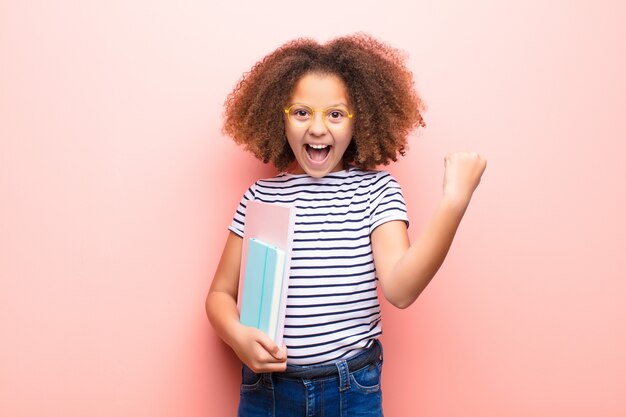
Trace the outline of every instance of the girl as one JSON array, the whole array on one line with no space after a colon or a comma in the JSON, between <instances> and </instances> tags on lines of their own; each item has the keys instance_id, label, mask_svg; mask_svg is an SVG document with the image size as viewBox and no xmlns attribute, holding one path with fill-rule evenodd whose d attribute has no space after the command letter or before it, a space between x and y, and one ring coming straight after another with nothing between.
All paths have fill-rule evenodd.
<instances>
[{"instance_id":1,"label":"girl","mask_svg":"<svg viewBox=\"0 0 626 417\"><path fill-rule=\"evenodd\" d=\"M419 238L411 246L407 235L408 220L400 186L388 172L373 170L377 165L385 165L403 155L409 131L424 126L421 101L414 89L412 77L399 51L366 35L360 34L338 38L322 45L310 39L300 39L287 43L264 58L246 73L226 101L224 131L265 163L271 162L281 173L275 177L257 181L246 191L237 210L205 304L212 326L243 362L239 416L382 415L380 376L382 360L380 308L376 290L378 283L386 300L400 309L412 304L434 276L446 256L458 226L487 163L477 153L454 153L445 158L444 186L440 204ZM297 207L285 326L285 346L277 346L262 331L241 325L236 305L246 205L249 200L288 203Z\"/></svg>"}]
</instances>

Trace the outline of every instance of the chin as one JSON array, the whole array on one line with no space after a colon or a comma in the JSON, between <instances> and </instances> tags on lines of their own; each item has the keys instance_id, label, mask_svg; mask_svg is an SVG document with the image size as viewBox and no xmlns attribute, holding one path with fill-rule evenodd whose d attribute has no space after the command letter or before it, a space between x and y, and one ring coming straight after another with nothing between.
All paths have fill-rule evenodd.
<instances>
[{"instance_id":1,"label":"chin","mask_svg":"<svg viewBox=\"0 0 626 417\"><path fill-rule=\"evenodd\" d=\"M336 164L334 165L330 165L334 168L325 167L327 168L317 168L306 165L302 169L306 174L312 177L319 178L325 177L327 175L333 172L339 171L343 169L342 164Z\"/></svg>"},{"instance_id":2,"label":"chin","mask_svg":"<svg viewBox=\"0 0 626 417\"><path fill-rule=\"evenodd\" d=\"M301 168L301 172L315 178L321 178L327 175L330 171L326 170L319 170L313 169L306 167L308 168Z\"/></svg>"},{"instance_id":3,"label":"chin","mask_svg":"<svg viewBox=\"0 0 626 417\"><path fill-rule=\"evenodd\" d=\"M331 172L307 172L308 175L314 178L322 178L326 176L326 175L330 173Z\"/></svg>"}]
</instances>

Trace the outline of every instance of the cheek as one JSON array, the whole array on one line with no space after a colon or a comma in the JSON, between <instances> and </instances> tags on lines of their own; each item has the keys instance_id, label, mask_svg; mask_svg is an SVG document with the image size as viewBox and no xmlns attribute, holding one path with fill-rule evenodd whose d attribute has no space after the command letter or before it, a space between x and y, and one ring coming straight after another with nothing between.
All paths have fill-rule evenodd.
<instances>
[{"instance_id":1,"label":"cheek","mask_svg":"<svg viewBox=\"0 0 626 417\"><path fill-rule=\"evenodd\" d=\"M349 130L351 131L347 131L342 134L341 138L341 142L343 147L347 148L352 141L352 129Z\"/></svg>"},{"instance_id":2,"label":"cheek","mask_svg":"<svg viewBox=\"0 0 626 417\"><path fill-rule=\"evenodd\" d=\"M286 130L285 135L286 140L288 145L293 152L295 152L297 146L298 148L299 141L297 135L296 135L288 130Z\"/></svg>"}]
</instances>

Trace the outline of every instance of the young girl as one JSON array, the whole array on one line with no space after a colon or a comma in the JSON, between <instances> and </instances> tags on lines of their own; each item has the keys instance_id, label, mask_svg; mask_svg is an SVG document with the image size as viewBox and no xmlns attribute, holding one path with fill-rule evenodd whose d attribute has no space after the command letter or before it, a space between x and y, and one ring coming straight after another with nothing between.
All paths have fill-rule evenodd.
<instances>
[{"instance_id":1,"label":"young girl","mask_svg":"<svg viewBox=\"0 0 626 417\"><path fill-rule=\"evenodd\" d=\"M453 153L445 158L444 188L439 206L418 239L410 245L407 232L408 220L400 186L388 172L373 170L403 155L409 131L424 125L420 111L424 109L399 51L366 35L360 34L338 38L322 45L305 38L287 43L261 60L243 77L226 101L224 131L265 163L271 162L281 173L275 177L257 181L246 191L237 210L205 304L212 326L243 362L239 415L243 416L382 415L380 376L382 360L380 307L376 290L379 284L386 299L397 308L406 308L414 302L441 266L473 193L487 164L477 153ZM246 205L249 200L286 203L297 207L283 346L277 346L262 331L239 324L237 297Z\"/></svg>"}]
</instances>

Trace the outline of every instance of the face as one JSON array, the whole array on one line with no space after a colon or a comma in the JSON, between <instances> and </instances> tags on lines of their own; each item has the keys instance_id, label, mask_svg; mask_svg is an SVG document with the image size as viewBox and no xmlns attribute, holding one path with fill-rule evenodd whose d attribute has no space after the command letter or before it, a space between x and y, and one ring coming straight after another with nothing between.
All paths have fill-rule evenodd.
<instances>
[{"instance_id":1,"label":"face","mask_svg":"<svg viewBox=\"0 0 626 417\"><path fill-rule=\"evenodd\" d=\"M353 129L353 121L348 115L350 111L346 87L342 80L336 75L310 73L303 76L296 84L290 101L286 107L291 109L285 116L285 129L288 142L295 156L297 165L293 172L297 174L305 173L313 177L320 178L330 173L344 169L342 160L344 153L351 141Z\"/></svg>"}]
</instances>

